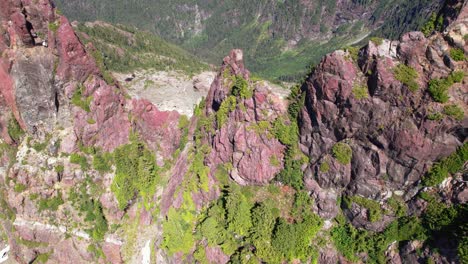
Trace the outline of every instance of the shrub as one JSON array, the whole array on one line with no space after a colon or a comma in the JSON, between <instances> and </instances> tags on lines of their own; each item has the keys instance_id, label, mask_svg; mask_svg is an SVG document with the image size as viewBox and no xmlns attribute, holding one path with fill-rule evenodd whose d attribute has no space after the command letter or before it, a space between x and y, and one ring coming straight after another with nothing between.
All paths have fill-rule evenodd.
<instances>
[{"instance_id":1,"label":"shrub","mask_svg":"<svg viewBox=\"0 0 468 264\"><path fill-rule=\"evenodd\" d=\"M17 183L16 185L15 183L14 190L15 192L20 193L26 190L27 188L27 186L23 184L19 183Z\"/></svg>"},{"instance_id":2,"label":"shrub","mask_svg":"<svg viewBox=\"0 0 468 264\"><path fill-rule=\"evenodd\" d=\"M379 37L371 37L370 40L371 41L377 45L378 46L382 45L383 43L383 39Z\"/></svg>"},{"instance_id":3,"label":"shrub","mask_svg":"<svg viewBox=\"0 0 468 264\"><path fill-rule=\"evenodd\" d=\"M236 76L235 79L234 86L232 87L231 94L235 96L238 96L244 99L247 99L252 97L253 96L253 92L251 88L250 90L249 84L244 78L240 76Z\"/></svg>"},{"instance_id":4,"label":"shrub","mask_svg":"<svg viewBox=\"0 0 468 264\"><path fill-rule=\"evenodd\" d=\"M432 98L437 102L443 103L447 102L449 98L448 94L448 90L454 83L458 83L462 81L465 75L463 71L454 71L446 78L438 79L434 79L429 82L429 85L428 90Z\"/></svg>"},{"instance_id":5,"label":"shrub","mask_svg":"<svg viewBox=\"0 0 468 264\"><path fill-rule=\"evenodd\" d=\"M464 143L464 145L459 148L456 152L452 153L449 157L445 158L434 164L425 176L423 177L422 182L423 186L433 186L437 185L441 183L448 177L449 173L453 174L463 169L463 165L468 159L468 143Z\"/></svg>"},{"instance_id":6,"label":"shrub","mask_svg":"<svg viewBox=\"0 0 468 264\"><path fill-rule=\"evenodd\" d=\"M446 81L448 80L440 79L434 79L429 82L429 85L428 89L431 96L436 102L444 103L448 101L449 98L448 93L448 87L451 85Z\"/></svg>"},{"instance_id":7,"label":"shrub","mask_svg":"<svg viewBox=\"0 0 468 264\"><path fill-rule=\"evenodd\" d=\"M8 123L8 133L12 140L16 142L20 142L19 141L24 134L24 132L22 129L14 116L11 116Z\"/></svg>"},{"instance_id":8,"label":"shrub","mask_svg":"<svg viewBox=\"0 0 468 264\"><path fill-rule=\"evenodd\" d=\"M182 150L184 149L188 141L188 137L189 129L190 122L186 115L182 115L179 120L178 127L182 132L181 135L181 139L179 145L179 149Z\"/></svg>"},{"instance_id":9,"label":"shrub","mask_svg":"<svg viewBox=\"0 0 468 264\"><path fill-rule=\"evenodd\" d=\"M430 114L427 117L429 120L438 121L442 120L444 117L442 113L438 112L435 112Z\"/></svg>"},{"instance_id":10,"label":"shrub","mask_svg":"<svg viewBox=\"0 0 468 264\"><path fill-rule=\"evenodd\" d=\"M434 12L426 23L421 29L421 32L427 37L431 35L434 30L442 30L443 22L443 18L441 15L438 19L437 16Z\"/></svg>"},{"instance_id":11,"label":"shrub","mask_svg":"<svg viewBox=\"0 0 468 264\"><path fill-rule=\"evenodd\" d=\"M444 107L444 114L450 116L459 121L463 120L464 116L464 112L463 109L456 105L452 104L453 105L448 105Z\"/></svg>"},{"instance_id":12,"label":"shrub","mask_svg":"<svg viewBox=\"0 0 468 264\"><path fill-rule=\"evenodd\" d=\"M106 154L96 154L93 159L93 168L97 171L101 173L103 173L111 171L111 166L112 156L108 153L104 153Z\"/></svg>"},{"instance_id":13,"label":"shrub","mask_svg":"<svg viewBox=\"0 0 468 264\"><path fill-rule=\"evenodd\" d=\"M350 201L355 203L367 209L368 215L367 215L370 222L374 222L379 221L382 217L382 211L381 207L379 203L373 200L358 196L353 196L349 198Z\"/></svg>"},{"instance_id":14,"label":"shrub","mask_svg":"<svg viewBox=\"0 0 468 264\"><path fill-rule=\"evenodd\" d=\"M222 102L220 107L216 113L217 126L219 130L224 124L225 124L228 118L230 112L234 111L237 103L237 100L235 96L229 96Z\"/></svg>"},{"instance_id":15,"label":"shrub","mask_svg":"<svg viewBox=\"0 0 468 264\"><path fill-rule=\"evenodd\" d=\"M327 173L329 171L330 167L329 163L326 161L322 162L320 165L320 169L319 167L320 172L325 173Z\"/></svg>"},{"instance_id":16,"label":"shrub","mask_svg":"<svg viewBox=\"0 0 468 264\"><path fill-rule=\"evenodd\" d=\"M84 171L88 170L89 166L89 165L85 156L83 156L77 153L72 153L70 156L70 162L75 164L79 164L80 165L82 170Z\"/></svg>"},{"instance_id":17,"label":"shrub","mask_svg":"<svg viewBox=\"0 0 468 264\"><path fill-rule=\"evenodd\" d=\"M357 61L359 57L359 53L360 49L358 47L354 47L350 46L345 48L348 52L349 53L351 58L353 61Z\"/></svg>"},{"instance_id":18,"label":"shrub","mask_svg":"<svg viewBox=\"0 0 468 264\"><path fill-rule=\"evenodd\" d=\"M87 97L83 99L82 96L84 88L85 87L81 84L79 84L75 90L75 91L71 99L72 104L81 108L87 112L90 112L90 104L93 98L92 96Z\"/></svg>"},{"instance_id":19,"label":"shrub","mask_svg":"<svg viewBox=\"0 0 468 264\"><path fill-rule=\"evenodd\" d=\"M453 60L458 61L464 61L465 59L465 55L463 50L458 48L452 48L450 51L450 56Z\"/></svg>"},{"instance_id":20,"label":"shrub","mask_svg":"<svg viewBox=\"0 0 468 264\"><path fill-rule=\"evenodd\" d=\"M332 151L333 157L340 163L344 165L346 165L350 163L352 158L352 151L351 147L347 144L342 142L338 142L340 143L337 143L333 146Z\"/></svg>"},{"instance_id":21,"label":"shrub","mask_svg":"<svg viewBox=\"0 0 468 264\"><path fill-rule=\"evenodd\" d=\"M271 243L274 249L282 255L284 259L291 261L295 259L306 259L316 254L310 246L310 241L316 234L322 225L322 220L317 215L311 214L305 214L301 222L289 223L281 218L276 226Z\"/></svg>"},{"instance_id":22,"label":"shrub","mask_svg":"<svg viewBox=\"0 0 468 264\"><path fill-rule=\"evenodd\" d=\"M49 22L48 26L49 30L51 30L53 32L57 32L58 29L60 25L59 22Z\"/></svg>"},{"instance_id":23,"label":"shrub","mask_svg":"<svg viewBox=\"0 0 468 264\"><path fill-rule=\"evenodd\" d=\"M362 99L368 98L369 94L368 91L368 87L366 86L356 85L358 86L354 86L352 91L355 98L359 100Z\"/></svg>"},{"instance_id":24,"label":"shrub","mask_svg":"<svg viewBox=\"0 0 468 264\"><path fill-rule=\"evenodd\" d=\"M59 191L58 195L52 198L46 199L40 199L38 203L38 207L39 211L47 210L56 211L60 205L64 204L61 193Z\"/></svg>"},{"instance_id":25,"label":"shrub","mask_svg":"<svg viewBox=\"0 0 468 264\"><path fill-rule=\"evenodd\" d=\"M399 64L394 70L394 75L396 79L408 87L409 90L413 92L417 91L419 87L416 81L418 77L418 75L415 69L409 66L403 64Z\"/></svg>"},{"instance_id":26,"label":"shrub","mask_svg":"<svg viewBox=\"0 0 468 264\"><path fill-rule=\"evenodd\" d=\"M59 165L55 166L55 172L59 173L63 173L65 171L65 167L62 165Z\"/></svg>"}]
</instances>

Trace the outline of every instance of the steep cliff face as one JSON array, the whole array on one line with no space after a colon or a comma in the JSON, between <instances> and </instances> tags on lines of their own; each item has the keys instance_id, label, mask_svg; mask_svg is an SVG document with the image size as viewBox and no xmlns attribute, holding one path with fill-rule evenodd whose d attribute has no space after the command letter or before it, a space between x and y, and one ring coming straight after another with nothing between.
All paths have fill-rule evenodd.
<instances>
[{"instance_id":1,"label":"steep cliff face","mask_svg":"<svg viewBox=\"0 0 468 264\"><path fill-rule=\"evenodd\" d=\"M0 128L2 139L1 150L2 214L9 217L2 217L2 234L6 233L11 247L11 257L20 263L44 262L44 257L53 263L82 263L98 261L100 254L87 252L86 248L94 243L91 234L82 231L101 220L101 228L108 229L105 220L120 219L123 213L117 208L116 201L109 187L113 176L100 171L89 154L100 152L110 152L120 146L128 143L132 133L138 134L158 156L157 162L161 167L178 147L181 133L178 127L179 114L175 112L162 112L149 102L139 99L128 100L125 92L107 76L92 45L84 46L79 40L67 19L57 13L50 1L2 1L0 15ZM114 263L121 263L120 251L121 242L111 237L101 238L102 258ZM95 207L94 212L83 221L82 206L72 200L78 186L84 186L83 193ZM99 192L86 191L90 185L98 186ZM89 163L95 164L89 172ZM85 224L79 226L71 222Z\"/></svg>"},{"instance_id":2,"label":"steep cliff face","mask_svg":"<svg viewBox=\"0 0 468 264\"><path fill-rule=\"evenodd\" d=\"M238 183L242 185L251 184L268 184L283 167L284 146L270 134L265 126L269 126L279 117L286 113L286 104L267 87L265 83L252 83L249 79L249 73L243 66L243 53L239 50L233 50L229 56L225 58L219 74L213 83L206 100L206 116L216 116L212 129L207 131L208 141L212 149L209 159L209 166L213 169L222 164L232 164L231 177Z\"/></svg>"}]
</instances>

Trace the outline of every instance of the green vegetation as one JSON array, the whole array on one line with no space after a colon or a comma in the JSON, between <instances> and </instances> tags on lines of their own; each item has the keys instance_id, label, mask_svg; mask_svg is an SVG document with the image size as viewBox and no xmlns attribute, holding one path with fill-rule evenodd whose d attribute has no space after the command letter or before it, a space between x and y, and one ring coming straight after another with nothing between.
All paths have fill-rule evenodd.
<instances>
[{"instance_id":1,"label":"green vegetation","mask_svg":"<svg viewBox=\"0 0 468 264\"><path fill-rule=\"evenodd\" d=\"M313 244L313 239L322 225L322 220L310 212L311 200L307 193L300 192L296 193L291 211L294 221L289 221L279 216L279 211L274 202L270 200L259 202L254 202L248 193L247 189L233 184L228 187L223 196L208 209L197 226L197 237L206 239L210 246L219 245L226 254L231 255L231 261L244 259L247 254L253 259L270 263L279 263L299 259L305 262L310 258L315 259L316 253ZM256 248L255 252L248 249L252 247Z\"/></svg>"},{"instance_id":2,"label":"green vegetation","mask_svg":"<svg viewBox=\"0 0 468 264\"><path fill-rule=\"evenodd\" d=\"M112 154L108 153L101 154L99 153L93 156L93 168L99 172L102 173L110 172L113 161L113 159Z\"/></svg>"},{"instance_id":3,"label":"green vegetation","mask_svg":"<svg viewBox=\"0 0 468 264\"><path fill-rule=\"evenodd\" d=\"M235 80L234 84L231 89L231 94L237 97L239 97L243 99L247 99L252 97L253 95L253 90L249 87L249 83L241 76L235 76Z\"/></svg>"},{"instance_id":4,"label":"green vegetation","mask_svg":"<svg viewBox=\"0 0 468 264\"><path fill-rule=\"evenodd\" d=\"M105 25L100 25L86 26L80 23L77 29L91 38L80 37L85 43L92 42L100 53L93 55L98 56L100 68L120 72L129 72L141 69L170 70L180 70L190 75L197 73L208 68L205 64L199 62L200 60L182 49L163 40L157 36L148 32L138 30L132 27ZM150 79L144 83L146 89L154 84ZM112 82L111 75L106 77L107 81Z\"/></svg>"},{"instance_id":5,"label":"green vegetation","mask_svg":"<svg viewBox=\"0 0 468 264\"><path fill-rule=\"evenodd\" d=\"M20 193L26 190L27 188L27 186L23 184L19 183L17 183L16 185L15 183L14 190L15 192Z\"/></svg>"},{"instance_id":6,"label":"green vegetation","mask_svg":"<svg viewBox=\"0 0 468 264\"><path fill-rule=\"evenodd\" d=\"M173 255L177 252L181 252L184 254L188 254L193 247L195 240L193 233L195 226L195 206L189 193L184 192L184 201L181 207L177 210L170 208L167 217L168 220L163 222L163 233L164 239L161 246L166 249L169 255Z\"/></svg>"},{"instance_id":7,"label":"green vegetation","mask_svg":"<svg viewBox=\"0 0 468 264\"><path fill-rule=\"evenodd\" d=\"M226 122L228 118L230 112L234 111L237 103L237 99L234 95L230 95L232 96L229 96L222 102L220 107L216 113L216 116L217 126L219 130Z\"/></svg>"},{"instance_id":8,"label":"green vegetation","mask_svg":"<svg viewBox=\"0 0 468 264\"><path fill-rule=\"evenodd\" d=\"M51 252L47 252L49 253L44 253L38 254L36 258L34 260L33 264L40 263L44 264L47 263L51 254Z\"/></svg>"},{"instance_id":9,"label":"green vegetation","mask_svg":"<svg viewBox=\"0 0 468 264\"><path fill-rule=\"evenodd\" d=\"M89 166L88 162L86 157L77 153L72 153L70 156L70 162L74 164L79 164L82 170L84 171L88 170Z\"/></svg>"},{"instance_id":10,"label":"green vegetation","mask_svg":"<svg viewBox=\"0 0 468 264\"><path fill-rule=\"evenodd\" d=\"M450 175L462 170L465 162L468 160L468 143L464 143L458 150L446 158L443 159L433 165L427 174L423 177L422 182L422 186L435 186L441 183Z\"/></svg>"},{"instance_id":11,"label":"green vegetation","mask_svg":"<svg viewBox=\"0 0 468 264\"><path fill-rule=\"evenodd\" d=\"M393 196L386 201L388 205L392 208L392 210L397 217L403 217L407 215L407 207L405 203L401 198L397 198L394 196Z\"/></svg>"},{"instance_id":12,"label":"green vegetation","mask_svg":"<svg viewBox=\"0 0 468 264\"><path fill-rule=\"evenodd\" d=\"M37 142L32 145L32 148L37 152L41 152L45 150L49 144L52 137L52 135L50 134L46 134L44 142ZM28 139L29 141L29 138Z\"/></svg>"},{"instance_id":13,"label":"green vegetation","mask_svg":"<svg viewBox=\"0 0 468 264\"><path fill-rule=\"evenodd\" d=\"M457 120L460 121L462 121L464 117L464 112L462 108L457 105L451 104L452 105L448 105L444 106L444 108L443 112L448 116L452 117Z\"/></svg>"},{"instance_id":14,"label":"green vegetation","mask_svg":"<svg viewBox=\"0 0 468 264\"><path fill-rule=\"evenodd\" d=\"M64 204L61 193L59 191L58 193L55 197L49 198L44 198L39 200L38 203L38 207L39 211L49 210L54 211L56 211L60 205Z\"/></svg>"},{"instance_id":15,"label":"green vegetation","mask_svg":"<svg viewBox=\"0 0 468 264\"><path fill-rule=\"evenodd\" d=\"M97 186L93 183L89 177L87 177L84 182L77 186L79 188L72 189L69 195L69 199L74 207L79 210L80 214L84 214L84 221L90 227L85 231L96 241L102 241L105 235L108 230L108 224L103 212L102 206L99 200L99 191L97 190ZM91 194L95 196L96 197L92 197Z\"/></svg>"},{"instance_id":16,"label":"green vegetation","mask_svg":"<svg viewBox=\"0 0 468 264\"><path fill-rule=\"evenodd\" d=\"M79 84L75 90L75 91L71 99L72 104L81 108L87 112L90 112L90 104L93 99L92 95L85 98L83 98L83 94L85 87L84 88L83 84Z\"/></svg>"},{"instance_id":17,"label":"green vegetation","mask_svg":"<svg viewBox=\"0 0 468 264\"><path fill-rule=\"evenodd\" d=\"M57 21L53 22L49 22L48 26L49 30L50 30L55 33L56 31L57 33L57 31L60 26L59 22Z\"/></svg>"},{"instance_id":18,"label":"green vegetation","mask_svg":"<svg viewBox=\"0 0 468 264\"><path fill-rule=\"evenodd\" d=\"M55 169L55 172L59 173L63 173L64 171L64 165L60 165L62 164L55 166L54 171Z\"/></svg>"},{"instance_id":19,"label":"green vegetation","mask_svg":"<svg viewBox=\"0 0 468 264\"><path fill-rule=\"evenodd\" d=\"M440 31L442 30L443 24L443 17L441 16L437 17L437 16L434 12L424 26L421 28L421 32L427 37L431 35L435 30Z\"/></svg>"},{"instance_id":20,"label":"green vegetation","mask_svg":"<svg viewBox=\"0 0 468 264\"><path fill-rule=\"evenodd\" d=\"M379 203L373 200L358 196L354 196L350 197L344 197L343 200L344 203L346 208L350 208L351 204L351 203L355 203L362 207L366 208L367 210L367 216L370 222L375 222L381 220L383 211Z\"/></svg>"},{"instance_id":21,"label":"green vegetation","mask_svg":"<svg viewBox=\"0 0 468 264\"><path fill-rule=\"evenodd\" d=\"M359 260L358 255L360 253L367 253L368 257L367 263L386 263L385 252L390 244L395 241L402 241L418 239L425 239L424 230L418 218L406 217L401 218L393 222L381 233L376 233L364 230L358 230L350 224L346 224L343 216L337 218L338 225L332 229L331 234L332 239L338 251L344 255L349 260L354 262Z\"/></svg>"},{"instance_id":22,"label":"green vegetation","mask_svg":"<svg viewBox=\"0 0 468 264\"><path fill-rule=\"evenodd\" d=\"M354 86L352 91L355 98L359 100L361 99L365 99L369 97L368 87L363 85L356 85L358 86Z\"/></svg>"},{"instance_id":23,"label":"green vegetation","mask_svg":"<svg viewBox=\"0 0 468 264\"><path fill-rule=\"evenodd\" d=\"M394 76L397 80L401 82L406 86L407 86L410 91L415 92L419 89L419 87L416 81L418 77L418 75L415 69L411 67L404 64L399 64L398 66L394 68Z\"/></svg>"},{"instance_id":24,"label":"green vegetation","mask_svg":"<svg viewBox=\"0 0 468 264\"><path fill-rule=\"evenodd\" d=\"M178 128L182 131L181 135L181 139L179 145L179 149L182 150L184 149L188 141L188 137L189 129L190 122L187 116L183 115L182 115L179 120Z\"/></svg>"},{"instance_id":25,"label":"green vegetation","mask_svg":"<svg viewBox=\"0 0 468 264\"><path fill-rule=\"evenodd\" d=\"M450 56L453 60L458 61L464 61L465 59L465 55L463 50L459 48L452 48L450 51Z\"/></svg>"},{"instance_id":26,"label":"green vegetation","mask_svg":"<svg viewBox=\"0 0 468 264\"><path fill-rule=\"evenodd\" d=\"M354 47L348 46L350 47L346 47L345 50L350 54L350 58L354 61L357 62L357 61L359 57L359 51L360 51L359 47Z\"/></svg>"},{"instance_id":27,"label":"green vegetation","mask_svg":"<svg viewBox=\"0 0 468 264\"><path fill-rule=\"evenodd\" d=\"M433 79L429 82L429 86L428 88L429 92L432 97L436 102L445 103L448 101L449 97L448 93L448 89L455 83L459 83L463 81L464 75L465 75L463 71L453 71L447 78L437 79Z\"/></svg>"},{"instance_id":28,"label":"green vegetation","mask_svg":"<svg viewBox=\"0 0 468 264\"><path fill-rule=\"evenodd\" d=\"M378 46L382 45L383 43L383 38L377 37L371 37L370 40L371 41Z\"/></svg>"},{"instance_id":29,"label":"green vegetation","mask_svg":"<svg viewBox=\"0 0 468 264\"><path fill-rule=\"evenodd\" d=\"M300 151L298 146L299 138L299 128L297 123L299 111L304 103L303 101L305 97L302 93L300 86L296 86L291 89L291 92L288 98L289 103L288 110L288 117L279 117L273 124L273 134L282 144L286 146L286 150L283 162L284 166L283 170L277 174L276 179L277 180L298 190L303 189L303 176L302 165L308 162L308 158Z\"/></svg>"},{"instance_id":30,"label":"green vegetation","mask_svg":"<svg viewBox=\"0 0 468 264\"><path fill-rule=\"evenodd\" d=\"M24 132L17 121L16 118L12 115L9 120L7 130L8 128L8 133L11 139L17 143L19 143L19 141L24 134Z\"/></svg>"},{"instance_id":31,"label":"green vegetation","mask_svg":"<svg viewBox=\"0 0 468 264\"><path fill-rule=\"evenodd\" d=\"M160 177L158 173L159 168L156 164L156 159L154 155L144 144L133 139L131 143L120 147L114 151L114 159L116 167L115 176L111 186L112 193L114 193L119 204L119 208L122 210L126 209L127 207L135 197L138 194L145 199L150 199L156 187L160 181Z\"/></svg>"},{"instance_id":32,"label":"green vegetation","mask_svg":"<svg viewBox=\"0 0 468 264\"><path fill-rule=\"evenodd\" d=\"M323 55L340 48L368 31L368 21L360 20L336 28L329 25L330 19L335 17L335 12L341 12L336 0L319 0L309 3L305 3L298 0L282 1L263 1L237 0L218 1L207 3L201 0L187 1L159 1L143 0L130 2L122 0L95 0L89 1L81 0L73 1L57 0L57 4L71 20L86 21L102 20L117 24L133 25L140 29L150 31L170 42L178 45L212 64L217 65L232 48L241 48L244 52L244 57L249 69L265 78L286 81L296 81L302 79L309 72L309 66L318 63ZM163 68L167 65L181 64L173 68L191 68L190 63L198 59L188 59L186 63L169 52L174 49L164 42L160 43L152 40L155 36L128 26L118 25L114 28L95 24L92 28L81 30L91 36L91 40L103 54L110 69L126 69L154 63L158 67ZM373 21L385 21L373 35L380 37L396 39L403 33L419 29L426 22L429 12L438 10L440 6L428 0L415 1L399 0L385 0L377 1L359 0L365 8L372 15ZM312 29L321 31L314 34L333 34L330 40L321 42L295 38L303 32L311 32ZM147 45L139 45L137 34L148 34ZM211 14L206 17L202 15L201 26L195 18L200 14ZM135 42L123 36L129 33L134 34ZM299 42L292 48L287 45L294 40ZM276 17L270 21L262 18ZM137 47L144 51L140 53ZM118 54L123 50L123 55Z\"/></svg>"},{"instance_id":33,"label":"green vegetation","mask_svg":"<svg viewBox=\"0 0 468 264\"><path fill-rule=\"evenodd\" d=\"M343 142L337 142L332 148L332 153L334 158L340 163L344 165L351 163L352 155L352 151L351 147L347 144Z\"/></svg>"},{"instance_id":34,"label":"green vegetation","mask_svg":"<svg viewBox=\"0 0 468 264\"><path fill-rule=\"evenodd\" d=\"M328 162L327 161L323 161L320 165L319 170L321 171L319 172L326 173L330 170L330 166Z\"/></svg>"},{"instance_id":35,"label":"green vegetation","mask_svg":"<svg viewBox=\"0 0 468 264\"><path fill-rule=\"evenodd\" d=\"M439 112L432 112L434 113L430 113L427 117L429 120L438 121L442 120L444 117L445 116L441 113Z\"/></svg>"}]
</instances>

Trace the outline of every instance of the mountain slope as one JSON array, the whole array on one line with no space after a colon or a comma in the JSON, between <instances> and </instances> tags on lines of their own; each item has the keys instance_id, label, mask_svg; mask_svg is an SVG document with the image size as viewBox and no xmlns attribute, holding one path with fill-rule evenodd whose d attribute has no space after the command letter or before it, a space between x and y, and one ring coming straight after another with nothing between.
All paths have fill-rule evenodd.
<instances>
[{"instance_id":1,"label":"mountain slope","mask_svg":"<svg viewBox=\"0 0 468 264\"><path fill-rule=\"evenodd\" d=\"M79 24L75 27L83 44L92 43L99 52L102 53L104 65L111 71L127 73L136 70L148 69L169 71L174 70L178 70L190 75L208 69L208 65L202 63L199 59L180 48L167 42L148 32L139 31L134 28L120 25L116 26L102 22L96 22L92 23Z\"/></svg>"},{"instance_id":2,"label":"mountain slope","mask_svg":"<svg viewBox=\"0 0 468 264\"><path fill-rule=\"evenodd\" d=\"M418 0L414 1L401 0L397 1L351 1L315 0L299 1L295 0L279 1L273 0L251 1L208 1L204 0L190 1L170 1L156 0L134 1L113 1L81 0L65 1L57 0L58 7L69 17L81 21L89 21L102 20L114 23L130 24L156 33L165 39L177 43L210 63L215 63L233 48L240 48L244 50L246 63L253 72L272 79L293 80L301 79L308 70L309 65L317 63L321 56L355 41L380 28L383 36L398 36L404 32L419 28L430 15L432 11L439 10L443 1Z\"/></svg>"}]
</instances>

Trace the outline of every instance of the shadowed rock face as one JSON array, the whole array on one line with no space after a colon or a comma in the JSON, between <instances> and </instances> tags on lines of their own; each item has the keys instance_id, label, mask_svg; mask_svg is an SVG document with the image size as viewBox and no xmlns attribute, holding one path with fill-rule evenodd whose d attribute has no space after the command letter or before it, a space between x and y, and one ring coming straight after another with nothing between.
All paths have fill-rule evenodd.
<instances>
[{"instance_id":1,"label":"shadowed rock face","mask_svg":"<svg viewBox=\"0 0 468 264\"><path fill-rule=\"evenodd\" d=\"M325 201L336 199L330 192L344 192L350 195L358 195L379 200L384 198L397 190L409 190L419 180L433 162L452 153L466 140L468 121L465 114L463 121L448 117L440 121L429 120L427 116L434 111L442 111L443 105L433 101L427 90L429 79L445 77L454 69L466 72L467 66L466 62L455 62L447 55L449 45L442 34L437 34L427 39L421 32L411 32L402 36L400 41L385 41L378 46L372 42L360 51L358 62L353 61L347 52L337 51L324 57L313 73L308 78L302 88L306 95L300 118L300 141L302 150L311 158L305 176L307 185L317 198L318 210L322 216L334 217L338 209L333 201ZM413 92L394 77L394 68L401 63L409 65L417 71L418 90ZM332 147L339 142L347 143L352 148L352 159L349 165L340 164L332 155ZM451 102L461 106L467 112L467 97L460 96L466 88L466 83L453 85L450 89ZM359 86L365 87L369 95L365 98L357 97L353 89ZM468 22L462 19L451 27L466 28ZM319 168L325 162L330 168L325 172ZM468 11L465 5L460 16ZM462 48L466 50L467 46L465 41Z\"/></svg>"}]
</instances>

